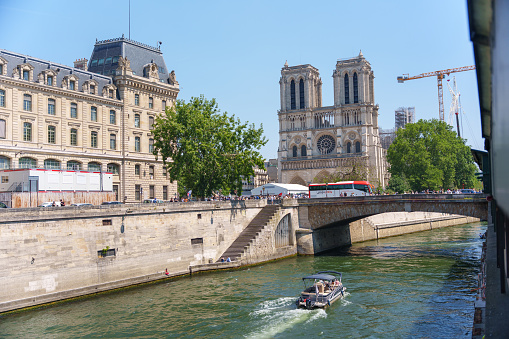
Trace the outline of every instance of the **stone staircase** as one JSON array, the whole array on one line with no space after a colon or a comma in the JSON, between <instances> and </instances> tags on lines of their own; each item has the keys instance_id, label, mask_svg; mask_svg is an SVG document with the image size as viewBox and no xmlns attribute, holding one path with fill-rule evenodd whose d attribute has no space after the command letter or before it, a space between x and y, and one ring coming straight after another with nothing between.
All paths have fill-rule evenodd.
<instances>
[{"instance_id":1,"label":"stone staircase","mask_svg":"<svg viewBox=\"0 0 509 339\"><path fill-rule=\"evenodd\" d=\"M229 257L233 261L238 260L249 246L250 244L257 236L275 214L280 207L277 205L268 205L263 208L249 224L241 233L238 237L224 253L219 257L225 259ZM219 260L216 262L220 262L220 258Z\"/></svg>"}]
</instances>

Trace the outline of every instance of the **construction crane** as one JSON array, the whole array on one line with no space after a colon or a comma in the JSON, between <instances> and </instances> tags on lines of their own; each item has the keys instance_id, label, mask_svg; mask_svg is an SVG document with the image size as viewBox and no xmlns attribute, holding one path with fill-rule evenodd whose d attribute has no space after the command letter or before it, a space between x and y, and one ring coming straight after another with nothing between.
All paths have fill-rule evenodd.
<instances>
[{"instance_id":1,"label":"construction crane","mask_svg":"<svg viewBox=\"0 0 509 339\"><path fill-rule=\"evenodd\" d=\"M440 121L444 121L444 113L443 94L442 81L446 75L453 73L467 71L475 69L475 64L471 66L467 66L437 71L425 73L410 77L408 74L403 74L403 76L397 76L398 83L403 83L404 81L423 78L426 77L437 76L438 89L439 111L439 115Z\"/></svg>"},{"instance_id":2,"label":"construction crane","mask_svg":"<svg viewBox=\"0 0 509 339\"><path fill-rule=\"evenodd\" d=\"M456 121L457 131L458 137L461 137L460 130L459 116L460 104L460 92L458 91L455 77L453 75L452 80L452 87L450 84L448 79L447 81L447 85L452 98L451 103L448 123L452 126L453 122L454 114L456 117Z\"/></svg>"}]
</instances>

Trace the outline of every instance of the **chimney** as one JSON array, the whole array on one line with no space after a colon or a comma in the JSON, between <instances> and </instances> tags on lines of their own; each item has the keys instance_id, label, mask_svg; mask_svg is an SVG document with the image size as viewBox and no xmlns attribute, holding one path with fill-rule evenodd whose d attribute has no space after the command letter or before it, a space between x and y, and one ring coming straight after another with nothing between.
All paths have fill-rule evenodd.
<instances>
[{"instance_id":1,"label":"chimney","mask_svg":"<svg viewBox=\"0 0 509 339\"><path fill-rule=\"evenodd\" d=\"M88 68L87 67L88 60L85 58L81 58L83 59L78 59L75 61L74 62L74 68L81 69L79 70L87 71Z\"/></svg>"}]
</instances>

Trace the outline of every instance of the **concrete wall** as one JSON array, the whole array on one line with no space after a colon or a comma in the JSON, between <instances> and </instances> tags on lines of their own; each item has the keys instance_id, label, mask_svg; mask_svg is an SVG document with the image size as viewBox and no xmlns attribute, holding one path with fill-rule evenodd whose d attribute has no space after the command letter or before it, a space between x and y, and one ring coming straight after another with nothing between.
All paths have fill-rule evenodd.
<instances>
[{"instance_id":1,"label":"concrete wall","mask_svg":"<svg viewBox=\"0 0 509 339\"><path fill-rule=\"evenodd\" d=\"M163 278L166 267L172 276L189 273L189 266L203 264L217 259L264 206L266 202L253 200L234 204L229 202L186 203L107 206L99 208L77 208L71 207L44 209L25 209L5 210L0 213L0 299L0 312L18 308L128 285ZM114 256L101 257L103 250L116 251Z\"/></svg>"}]
</instances>

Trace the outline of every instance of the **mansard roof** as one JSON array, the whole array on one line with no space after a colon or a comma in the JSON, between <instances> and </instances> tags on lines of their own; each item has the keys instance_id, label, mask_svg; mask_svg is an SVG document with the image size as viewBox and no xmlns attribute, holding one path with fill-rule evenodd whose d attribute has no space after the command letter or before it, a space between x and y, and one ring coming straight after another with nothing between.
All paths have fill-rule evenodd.
<instances>
[{"instance_id":1,"label":"mansard roof","mask_svg":"<svg viewBox=\"0 0 509 339\"><path fill-rule=\"evenodd\" d=\"M63 78L72 74L78 78L78 88L75 89L82 92L82 85L88 80L95 80L98 85L98 93L102 93L102 88L107 85L112 83L112 79L109 77L101 75L91 72L78 69L68 66L36 58L30 56L1 49L0 50L0 57L4 58L7 62L7 76L11 76L14 69L18 66L24 64L30 64L33 68L33 79L36 83L38 74L46 70L51 69L57 74L55 84L59 88Z\"/></svg>"},{"instance_id":2,"label":"mansard roof","mask_svg":"<svg viewBox=\"0 0 509 339\"><path fill-rule=\"evenodd\" d=\"M167 68L160 48L151 46L128 39L123 36L119 38L110 39L96 42L90 59L88 65L88 70L92 72L108 75L114 74L118 66L118 58L121 56L129 60L131 68L136 76L144 76L144 67L150 63L155 63L158 67L158 73L160 81L166 83L172 83L168 81L170 76ZM108 62L105 61L109 58Z\"/></svg>"}]
</instances>

